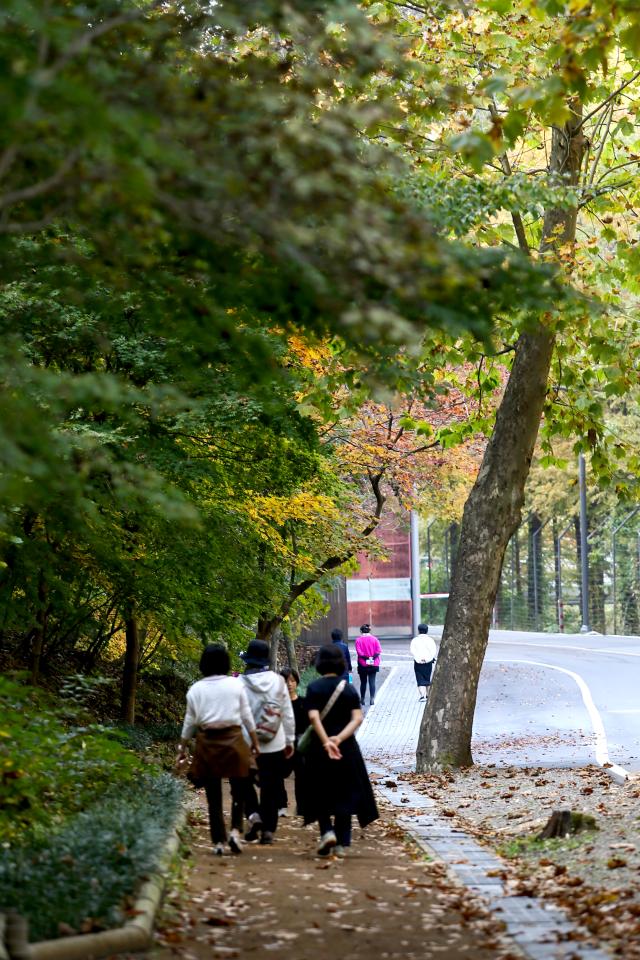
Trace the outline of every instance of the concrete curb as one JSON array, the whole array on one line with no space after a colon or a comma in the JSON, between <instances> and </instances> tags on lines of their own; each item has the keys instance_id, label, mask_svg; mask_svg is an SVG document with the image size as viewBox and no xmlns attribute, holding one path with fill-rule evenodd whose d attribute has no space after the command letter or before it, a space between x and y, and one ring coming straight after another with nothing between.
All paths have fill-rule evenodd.
<instances>
[{"instance_id":1,"label":"concrete curb","mask_svg":"<svg viewBox=\"0 0 640 960\"><path fill-rule=\"evenodd\" d=\"M165 874L179 847L179 830L185 825L187 809L182 806L161 855L157 869L142 886L133 907L134 917L122 927L97 933L72 936L30 944L27 953L28 960L93 960L126 951L142 951L149 947L156 916L166 882Z\"/></svg>"}]
</instances>

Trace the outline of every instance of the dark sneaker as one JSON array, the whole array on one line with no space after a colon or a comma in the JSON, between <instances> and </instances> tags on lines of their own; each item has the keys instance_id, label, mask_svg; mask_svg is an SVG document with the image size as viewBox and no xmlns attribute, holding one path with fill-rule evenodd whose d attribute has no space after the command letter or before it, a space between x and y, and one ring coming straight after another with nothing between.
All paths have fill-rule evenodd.
<instances>
[{"instance_id":1,"label":"dark sneaker","mask_svg":"<svg viewBox=\"0 0 640 960\"><path fill-rule=\"evenodd\" d=\"M334 831L331 830L326 832L321 836L317 852L319 856L328 856L337 843L336 835Z\"/></svg>"},{"instance_id":2,"label":"dark sneaker","mask_svg":"<svg viewBox=\"0 0 640 960\"><path fill-rule=\"evenodd\" d=\"M263 845L268 845L273 844L274 840L273 832L268 831L263 831L259 842Z\"/></svg>"},{"instance_id":3,"label":"dark sneaker","mask_svg":"<svg viewBox=\"0 0 640 960\"><path fill-rule=\"evenodd\" d=\"M239 835L235 830L231 832L229 839L229 845L230 849L233 854L241 854L242 852Z\"/></svg>"},{"instance_id":4,"label":"dark sneaker","mask_svg":"<svg viewBox=\"0 0 640 960\"><path fill-rule=\"evenodd\" d=\"M262 826L261 822L256 822L251 825L249 830L245 833L244 838L246 842L253 842L258 840L261 832Z\"/></svg>"}]
</instances>

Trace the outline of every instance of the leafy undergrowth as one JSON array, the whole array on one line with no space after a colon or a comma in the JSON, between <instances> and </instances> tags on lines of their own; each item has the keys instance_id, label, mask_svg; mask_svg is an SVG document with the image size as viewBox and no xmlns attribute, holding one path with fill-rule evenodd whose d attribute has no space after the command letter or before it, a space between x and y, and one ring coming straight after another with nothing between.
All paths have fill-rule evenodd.
<instances>
[{"instance_id":1,"label":"leafy undergrowth","mask_svg":"<svg viewBox=\"0 0 640 960\"><path fill-rule=\"evenodd\" d=\"M94 805L70 818L54 833L41 834L25 844L5 849L0 866L0 904L5 908L14 907L29 920L30 940L35 941L75 933L104 929L122 922L129 902L139 881L156 866L167 834L177 815L183 792L183 786L167 773L154 776L145 776L125 786L121 784L106 793Z\"/></svg>"},{"instance_id":2,"label":"leafy undergrowth","mask_svg":"<svg viewBox=\"0 0 640 960\"><path fill-rule=\"evenodd\" d=\"M28 837L31 831L51 828L72 814L83 809L105 790L117 782L126 783L136 776L142 765L141 760L121 743L118 732L97 724L69 722L68 709L38 689L16 683L0 676L0 836L4 842L17 843Z\"/></svg>"},{"instance_id":3,"label":"leafy undergrowth","mask_svg":"<svg viewBox=\"0 0 640 960\"><path fill-rule=\"evenodd\" d=\"M500 877L512 895L544 897L562 906L593 942L606 943L613 952L629 958L640 958L640 785L636 780L620 786L613 782L602 768L593 766L580 769L500 768L488 766L430 775L409 774L401 779L409 779L414 788L436 800L442 814L455 820L463 829L505 857ZM563 839L540 841L536 839L552 812L557 809L569 809L594 815L597 829Z\"/></svg>"},{"instance_id":4,"label":"leafy undergrowth","mask_svg":"<svg viewBox=\"0 0 640 960\"><path fill-rule=\"evenodd\" d=\"M180 803L183 787L172 777L159 771L173 762L179 729L173 722L149 727L107 727L93 722L87 700L104 687L101 678L70 678L60 687L60 697L0 676L0 839L2 846L0 865L0 911L13 906L28 919L32 940L104 928L120 922L130 897L141 879L155 864Z\"/></svg>"}]
</instances>

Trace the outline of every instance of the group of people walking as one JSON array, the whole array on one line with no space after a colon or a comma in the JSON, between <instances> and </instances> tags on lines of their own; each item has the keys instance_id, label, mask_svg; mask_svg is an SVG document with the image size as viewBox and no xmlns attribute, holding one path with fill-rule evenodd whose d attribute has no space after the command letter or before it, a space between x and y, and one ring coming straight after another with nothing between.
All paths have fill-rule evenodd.
<instances>
[{"instance_id":1,"label":"group of people walking","mask_svg":"<svg viewBox=\"0 0 640 960\"><path fill-rule=\"evenodd\" d=\"M362 828L379 817L374 796L355 734L363 719L362 705L368 681L371 703L375 695L375 674L379 669L380 645L366 628L364 645L356 648L361 686L360 697L349 681L351 664L349 651L341 636L319 650L314 664L320 677L309 684L304 699L297 694L299 678L289 667L279 674L269 668L269 644L253 639L241 656L246 670L240 677L230 677L230 657L223 645L207 645L200 662L202 677L187 691L187 705L177 760L187 762L190 741L196 738L188 775L195 786L204 787L209 811L211 838L215 853L222 856L226 843L233 854L242 853L242 841L271 844L287 800L284 778L294 771L296 807L305 824L317 823L320 835L317 854L344 856L351 843L352 818L355 814ZM227 834L223 809L222 780L229 779L231 798L231 831ZM244 818L249 826L243 837Z\"/></svg>"},{"instance_id":2,"label":"group of people walking","mask_svg":"<svg viewBox=\"0 0 640 960\"><path fill-rule=\"evenodd\" d=\"M287 814L288 797L284 781L293 772L296 810L306 824L317 823L320 835L317 854L344 856L351 843L352 818L354 814L363 828L378 817L374 796L355 734L363 720L363 709L368 688L370 706L375 702L377 675L380 669L381 644L365 623L355 641L360 694L352 684L352 664L349 648L340 630L332 631L332 643L319 649L314 663L320 677L310 683L303 698L298 693L299 675L291 667L275 673L269 666L269 645L255 638L241 655L246 670L240 677L230 676L230 655L222 645L208 645L201 656L200 667L203 677L187 691L187 704L178 756L178 761L186 764L191 740L196 739L188 775L195 786L205 788L214 852L222 856L226 843L233 854L240 854L243 842L273 843L280 816ZM437 649L426 624L421 624L410 645L420 700L425 700ZM231 799L231 830L227 836L223 807L222 780L229 779Z\"/></svg>"}]
</instances>

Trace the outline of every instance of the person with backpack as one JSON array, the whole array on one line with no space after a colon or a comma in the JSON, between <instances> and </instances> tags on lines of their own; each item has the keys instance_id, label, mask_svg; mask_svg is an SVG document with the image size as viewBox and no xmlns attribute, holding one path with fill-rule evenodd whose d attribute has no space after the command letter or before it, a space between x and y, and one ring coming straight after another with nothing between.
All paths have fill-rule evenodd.
<instances>
[{"instance_id":1,"label":"person with backpack","mask_svg":"<svg viewBox=\"0 0 640 960\"><path fill-rule=\"evenodd\" d=\"M259 754L259 745L245 687L240 679L229 677L230 658L225 646L210 643L201 654L200 667L203 678L192 685L187 692L187 703L177 761L179 767L188 764L188 745L195 736L195 749L187 774L194 786L205 790L209 813L210 832L215 854L222 857L227 838L222 798L222 778L229 778L231 795L231 830L228 841L231 853L241 854L240 837L243 826L244 803L251 765L251 754Z\"/></svg>"},{"instance_id":2,"label":"person with backpack","mask_svg":"<svg viewBox=\"0 0 640 960\"><path fill-rule=\"evenodd\" d=\"M365 696L368 683L369 689L369 702L371 706L374 704L376 688L376 676L380 668L381 645L377 637L371 634L369 624L365 624L361 626L361 634L355 639L355 648L357 656L358 672L360 680L360 695L361 705L365 704Z\"/></svg>"},{"instance_id":3,"label":"person with backpack","mask_svg":"<svg viewBox=\"0 0 640 960\"><path fill-rule=\"evenodd\" d=\"M256 728L256 734L260 749L257 759L257 772L260 790L259 800L253 775L246 796L246 812L250 826L244 838L248 843L259 839L261 844L272 844L278 823L278 809L284 787L285 761L293 755L295 739L295 719L291 701L284 678L269 668L269 645L264 641L255 639L250 642L246 651L240 655L246 666L245 672L242 676Z\"/></svg>"}]
</instances>

